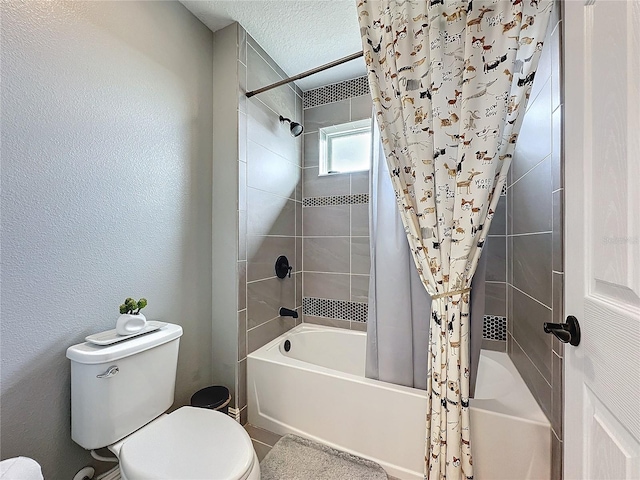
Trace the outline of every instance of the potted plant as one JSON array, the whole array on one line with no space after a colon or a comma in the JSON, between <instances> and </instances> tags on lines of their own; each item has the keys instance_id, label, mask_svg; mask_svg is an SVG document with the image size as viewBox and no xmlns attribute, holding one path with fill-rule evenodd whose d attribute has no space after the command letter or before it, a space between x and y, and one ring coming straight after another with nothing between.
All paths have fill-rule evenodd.
<instances>
[{"instance_id":1,"label":"potted plant","mask_svg":"<svg viewBox=\"0 0 640 480\"><path fill-rule=\"evenodd\" d=\"M116 324L116 333L119 335L130 335L139 331L145 327L147 323L145 316L140 311L147 306L147 301L144 297L137 301L132 298L127 298L123 304L119 307L120 315Z\"/></svg>"}]
</instances>

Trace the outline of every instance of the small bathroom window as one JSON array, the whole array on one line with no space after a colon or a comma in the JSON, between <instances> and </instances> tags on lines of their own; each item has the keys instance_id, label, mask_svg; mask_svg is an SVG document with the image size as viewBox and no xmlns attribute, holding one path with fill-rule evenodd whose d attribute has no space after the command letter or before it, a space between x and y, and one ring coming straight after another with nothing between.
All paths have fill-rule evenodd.
<instances>
[{"instance_id":1,"label":"small bathroom window","mask_svg":"<svg viewBox=\"0 0 640 480\"><path fill-rule=\"evenodd\" d=\"M369 170L371 141L371 119L366 119L329 127L321 128L319 134L320 150L319 175L326 175L365 171Z\"/></svg>"}]
</instances>

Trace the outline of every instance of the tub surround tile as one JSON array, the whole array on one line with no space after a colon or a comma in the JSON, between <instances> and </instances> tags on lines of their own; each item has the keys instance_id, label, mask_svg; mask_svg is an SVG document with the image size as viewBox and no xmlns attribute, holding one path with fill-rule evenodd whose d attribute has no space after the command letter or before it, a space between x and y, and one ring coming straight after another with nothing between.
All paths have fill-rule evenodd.
<instances>
[{"instance_id":1,"label":"tub surround tile","mask_svg":"<svg viewBox=\"0 0 640 480\"><path fill-rule=\"evenodd\" d=\"M248 215L246 210L239 210L238 213L238 260L246 260L247 258L246 254L247 230L247 219Z\"/></svg>"},{"instance_id":2,"label":"tub surround tile","mask_svg":"<svg viewBox=\"0 0 640 480\"><path fill-rule=\"evenodd\" d=\"M246 309L246 295L247 291L246 276L246 267L247 269L246 261L242 261L237 263L238 273L238 309L242 310Z\"/></svg>"},{"instance_id":3,"label":"tub surround tile","mask_svg":"<svg viewBox=\"0 0 640 480\"><path fill-rule=\"evenodd\" d=\"M308 208L303 208L303 236L349 236L351 223L350 214L350 205L337 205L335 206L327 206Z\"/></svg>"},{"instance_id":4,"label":"tub surround tile","mask_svg":"<svg viewBox=\"0 0 640 480\"><path fill-rule=\"evenodd\" d=\"M350 104L351 112L351 121L363 120L364 119L371 118L372 112L372 99L370 94L350 98L351 106Z\"/></svg>"},{"instance_id":5,"label":"tub surround tile","mask_svg":"<svg viewBox=\"0 0 640 480\"><path fill-rule=\"evenodd\" d=\"M238 89L238 111L246 114L246 107L247 99L246 95L247 91L247 69L246 65L242 61L238 61L237 65L238 81L239 82Z\"/></svg>"},{"instance_id":6,"label":"tub surround tile","mask_svg":"<svg viewBox=\"0 0 640 480\"><path fill-rule=\"evenodd\" d=\"M367 331L367 323L365 322L358 322L352 321L350 322L351 330L365 332Z\"/></svg>"},{"instance_id":7,"label":"tub surround tile","mask_svg":"<svg viewBox=\"0 0 640 480\"><path fill-rule=\"evenodd\" d=\"M351 237L351 274L364 274L368 275L370 272L370 260L369 241L369 237Z\"/></svg>"},{"instance_id":8,"label":"tub surround tile","mask_svg":"<svg viewBox=\"0 0 640 480\"><path fill-rule=\"evenodd\" d=\"M360 194L339 195L312 197L305 197L303 200L304 207L315 207L337 205L350 205L369 204L369 193L362 193Z\"/></svg>"},{"instance_id":9,"label":"tub surround tile","mask_svg":"<svg viewBox=\"0 0 640 480\"><path fill-rule=\"evenodd\" d=\"M552 140L553 142L552 159L552 190L554 191L563 187L564 183L563 175L562 148L562 120L563 110L561 106L553 112L552 124L553 132L552 131L553 136Z\"/></svg>"},{"instance_id":10,"label":"tub surround tile","mask_svg":"<svg viewBox=\"0 0 640 480\"><path fill-rule=\"evenodd\" d=\"M543 323L552 321L551 310L532 299L515 288L513 294L513 312L509 323L513 323L513 336L541 374L547 383L551 383L551 353L552 347L551 340L552 336L543 332Z\"/></svg>"},{"instance_id":11,"label":"tub surround tile","mask_svg":"<svg viewBox=\"0 0 640 480\"><path fill-rule=\"evenodd\" d=\"M238 313L238 362L246 358L247 352L246 336L247 330L247 310L243 310Z\"/></svg>"},{"instance_id":12,"label":"tub surround tile","mask_svg":"<svg viewBox=\"0 0 640 480\"><path fill-rule=\"evenodd\" d=\"M551 386L545 379L524 352L518 342L512 341L512 352L510 356L513 362L526 384L548 419L551 419Z\"/></svg>"},{"instance_id":13,"label":"tub surround tile","mask_svg":"<svg viewBox=\"0 0 640 480\"><path fill-rule=\"evenodd\" d=\"M347 274L338 274L310 272L304 272L304 297L311 297L322 298L351 301L350 290L351 275Z\"/></svg>"},{"instance_id":14,"label":"tub surround tile","mask_svg":"<svg viewBox=\"0 0 640 480\"><path fill-rule=\"evenodd\" d=\"M295 240L296 246L295 258L293 267L293 271L297 273L303 271L303 240L302 236L297 236Z\"/></svg>"},{"instance_id":15,"label":"tub surround tile","mask_svg":"<svg viewBox=\"0 0 640 480\"><path fill-rule=\"evenodd\" d=\"M561 441L563 438L563 387L563 359L554 353L552 353L552 398L551 419L552 429Z\"/></svg>"},{"instance_id":16,"label":"tub surround tile","mask_svg":"<svg viewBox=\"0 0 640 480\"><path fill-rule=\"evenodd\" d=\"M295 220L296 224L295 229L295 233L296 237L302 237L303 233L303 205L301 201L296 201L295 208Z\"/></svg>"},{"instance_id":17,"label":"tub surround tile","mask_svg":"<svg viewBox=\"0 0 640 480\"><path fill-rule=\"evenodd\" d=\"M552 287L551 283L552 259L552 239L550 233L537 234L518 236L513 237L513 285L520 290L531 296L548 307L552 306Z\"/></svg>"},{"instance_id":18,"label":"tub surround tile","mask_svg":"<svg viewBox=\"0 0 640 480\"><path fill-rule=\"evenodd\" d=\"M309 133L317 132L321 128L346 123L350 121L351 115L351 108L349 100L345 100L337 102L304 109L304 124L305 130Z\"/></svg>"},{"instance_id":19,"label":"tub surround tile","mask_svg":"<svg viewBox=\"0 0 640 480\"><path fill-rule=\"evenodd\" d=\"M502 236L507 234L506 229L506 213L507 196L501 196L498 202L495 213L494 213L489 231L489 235L492 236L496 235L498 236Z\"/></svg>"},{"instance_id":20,"label":"tub surround tile","mask_svg":"<svg viewBox=\"0 0 640 480\"><path fill-rule=\"evenodd\" d=\"M341 273L350 273L350 237L314 237L314 238L303 238L303 254L304 270L308 271Z\"/></svg>"},{"instance_id":21,"label":"tub surround tile","mask_svg":"<svg viewBox=\"0 0 640 480\"><path fill-rule=\"evenodd\" d=\"M247 278L249 282L274 277L275 273L274 265L276 260L279 256L284 255L292 262L295 260L295 237L250 236L248 238L248 244Z\"/></svg>"},{"instance_id":22,"label":"tub surround tile","mask_svg":"<svg viewBox=\"0 0 640 480\"><path fill-rule=\"evenodd\" d=\"M247 231L249 235L270 235L295 236L295 206L296 202L287 198L275 195L252 188L248 188L248 208Z\"/></svg>"},{"instance_id":23,"label":"tub surround tile","mask_svg":"<svg viewBox=\"0 0 640 480\"><path fill-rule=\"evenodd\" d=\"M302 307L303 291L303 282L304 274L301 272L299 272L295 274L296 289L296 299L295 304L296 308Z\"/></svg>"},{"instance_id":24,"label":"tub surround tile","mask_svg":"<svg viewBox=\"0 0 640 480\"><path fill-rule=\"evenodd\" d=\"M303 297L303 311L305 315L315 316L333 319L349 320L353 321L366 322L368 313L368 303L363 303L311 297Z\"/></svg>"},{"instance_id":25,"label":"tub surround tile","mask_svg":"<svg viewBox=\"0 0 640 480\"><path fill-rule=\"evenodd\" d=\"M303 136L304 154L303 167L319 167L319 132L309 133L305 133Z\"/></svg>"},{"instance_id":26,"label":"tub surround tile","mask_svg":"<svg viewBox=\"0 0 640 480\"><path fill-rule=\"evenodd\" d=\"M247 186L253 188L271 193L279 196L295 199L297 185L300 181L301 177L301 171L300 167L279 155L271 151L259 144L252 141L248 141L247 148Z\"/></svg>"},{"instance_id":27,"label":"tub surround tile","mask_svg":"<svg viewBox=\"0 0 640 480\"><path fill-rule=\"evenodd\" d=\"M291 137L289 128L284 124L279 121L279 114L262 103L261 99L251 98L247 104L247 134L246 138L262 146L295 164L300 163L301 151L301 143L299 137Z\"/></svg>"},{"instance_id":28,"label":"tub surround tile","mask_svg":"<svg viewBox=\"0 0 640 480\"><path fill-rule=\"evenodd\" d=\"M308 315L304 315L303 318L304 323L340 328L347 329L351 328L351 322L348 320L335 319L335 318L320 317Z\"/></svg>"},{"instance_id":29,"label":"tub surround tile","mask_svg":"<svg viewBox=\"0 0 640 480\"><path fill-rule=\"evenodd\" d=\"M487 350L503 352L506 352L506 341L483 339L482 342L481 348Z\"/></svg>"},{"instance_id":30,"label":"tub surround tile","mask_svg":"<svg viewBox=\"0 0 640 480\"><path fill-rule=\"evenodd\" d=\"M258 53L254 47L250 45L247 51L247 67L250 74L247 79L247 88L251 91L276 82L284 78ZM295 92L288 87L274 89L264 93L260 96L260 100L273 110L288 118L294 118L296 105Z\"/></svg>"},{"instance_id":31,"label":"tub surround tile","mask_svg":"<svg viewBox=\"0 0 640 480\"><path fill-rule=\"evenodd\" d=\"M506 317L500 316L484 315L483 320L483 339L501 341L506 341L507 327L506 325L507 321Z\"/></svg>"},{"instance_id":32,"label":"tub surround tile","mask_svg":"<svg viewBox=\"0 0 640 480\"><path fill-rule=\"evenodd\" d=\"M311 108L316 106L345 100L370 94L369 86L367 76L364 75L359 77L319 87L305 91L302 95L304 102L303 104L305 109Z\"/></svg>"},{"instance_id":33,"label":"tub surround tile","mask_svg":"<svg viewBox=\"0 0 640 480\"><path fill-rule=\"evenodd\" d=\"M366 204L350 205L351 216L351 236L369 236L369 204L367 203Z\"/></svg>"},{"instance_id":34,"label":"tub surround tile","mask_svg":"<svg viewBox=\"0 0 640 480\"><path fill-rule=\"evenodd\" d=\"M346 195L350 194L350 174L336 174L320 176L318 167L304 168L303 177L303 194L305 198L310 197L319 197L337 195Z\"/></svg>"},{"instance_id":35,"label":"tub surround tile","mask_svg":"<svg viewBox=\"0 0 640 480\"><path fill-rule=\"evenodd\" d=\"M238 384L236 389L237 393L236 407L241 409L247 406L247 388L246 390L247 382L247 362L246 358L238 363Z\"/></svg>"},{"instance_id":36,"label":"tub surround tile","mask_svg":"<svg viewBox=\"0 0 640 480\"><path fill-rule=\"evenodd\" d=\"M281 335L292 328L296 325L295 319L291 317L277 317L252 329L248 330L247 336L248 354L249 354Z\"/></svg>"},{"instance_id":37,"label":"tub surround tile","mask_svg":"<svg viewBox=\"0 0 640 480\"><path fill-rule=\"evenodd\" d=\"M485 285L485 315L493 315L507 317L506 306L506 284L503 282L487 282Z\"/></svg>"},{"instance_id":38,"label":"tub surround tile","mask_svg":"<svg viewBox=\"0 0 640 480\"><path fill-rule=\"evenodd\" d=\"M563 480L563 441L558 438L554 433L552 433L551 442L551 469L552 467L551 478L554 480Z\"/></svg>"},{"instance_id":39,"label":"tub surround tile","mask_svg":"<svg viewBox=\"0 0 640 480\"><path fill-rule=\"evenodd\" d=\"M553 287L552 321L555 323L564 323L565 319L563 307L564 293L564 275L560 273L554 272L553 273L552 279ZM561 357L564 355L564 344L561 342L554 336L552 340L553 351Z\"/></svg>"},{"instance_id":40,"label":"tub surround tile","mask_svg":"<svg viewBox=\"0 0 640 480\"><path fill-rule=\"evenodd\" d=\"M483 254L488 256L487 260L486 275L486 280L491 281L504 282L506 279L506 259L505 255L506 249L506 236L497 236L495 237L490 237L487 241L486 251Z\"/></svg>"},{"instance_id":41,"label":"tub surround tile","mask_svg":"<svg viewBox=\"0 0 640 480\"><path fill-rule=\"evenodd\" d=\"M524 117L514 155L515 160L512 166L512 176L514 183L539 162L546 157L550 155L552 147L551 140L551 81L547 79L541 89L540 94L530 102ZM536 78L536 80L545 81L545 78Z\"/></svg>"},{"instance_id":42,"label":"tub surround tile","mask_svg":"<svg viewBox=\"0 0 640 480\"><path fill-rule=\"evenodd\" d=\"M247 285L248 302L247 309L247 328L251 329L266 322L279 317L279 310L282 306L293 309L295 300L295 282L293 278L280 279L276 277L249 283Z\"/></svg>"},{"instance_id":43,"label":"tub surround tile","mask_svg":"<svg viewBox=\"0 0 640 480\"><path fill-rule=\"evenodd\" d=\"M370 278L369 275L357 275L353 274L355 275L351 275L351 291L350 300L354 302L359 302L364 303L368 302L369 282Z\"/></svg>"},{"instance_id":44,"label":"tub surround tile","mask_svg":"<svg viewBox=\"0 0 640 480\"><path fill-rule=\"evenodd\" d=\"M511 213L512 233L519 234L541 232L550 232L552 228L551 161L551 156L548 156L516 183L512 187Z\"/></svg>"},{"instance_id":45,"label":"tub surround tile","mask_svg":"<svg viewBox=\"0 0 640 480\"><path fill-rule=\"evenodd\" d=\"M369 171L365 171L361 172L355 172L350 174L350 183L351 181L350 192L352 194L358 194L369 193Z\"/></svg>"},{"instance_id":46,"label":"tub surround tile","mask_svg":"<svg viewBox=\"0 0 640 480\"><path fill-rule=\"evenodd\" d=\"M564 213L563 211L564 189L553 192L553 219L552 242L553 270L559 272L564 272L563 246L563 219Z\"/></svg>"}]
</instances>

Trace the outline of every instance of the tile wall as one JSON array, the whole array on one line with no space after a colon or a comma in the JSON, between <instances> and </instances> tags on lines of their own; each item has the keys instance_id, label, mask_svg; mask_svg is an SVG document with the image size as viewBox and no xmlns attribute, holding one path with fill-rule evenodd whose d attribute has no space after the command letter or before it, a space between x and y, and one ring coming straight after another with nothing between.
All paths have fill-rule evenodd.
<instances>
[{"instance_id":1,"label":"tile wall","mask_svg":"<svg viewBox=\"0 0 640 480\"><path fill-rule=\"evenodd\" d=\"M304 130L303 217L303 321L344 328L365 329L370 264L368 210L369 172L319 176L319 128L371 118L372 103L365 77L347 81L304 92Z\"/></svg>"},{"instance_id":2,"label":"tile wall","mask_svg":"<svg viewBox=\"0 0 640 480\"><path fill-rule=\"evenodd\" d=\"M280 115L301 123L302 115L302 92L291 83L247 99L246 92L271 84L287 76L239 24L235 23L214 33L214 161L213 216L215 226L213 233L213 340L212 357L214 382L228 386L232 393L231 414L245 424L247 415L246 356L302 321L302 138L290 136L289 125L280 123ZM280 279L275 276L274 264L280 255L286 255L293 267L291 277ZM299 310L299 320L277 315L280 307ZM230 251L236 261L228 262Z\"/></svg>"},{"instance_id":3,"label":"tile wall","mask_svg":"<svg viewBox=\"0 0 640 480\"><path fill-rule=\"evenodd\" d=\"M561 32L560 8L557 4L550 24L515 153L507 191L507 288L509 319L507 339L508 353L536 399L552 424L552 479L562 478L563 345L552 336L543 332L543 322L563 322L563 191L561 133L562 113L560 49Z\"/></svg>"},{"instance_id":4,"label":"tile wall","mask_svg":"<svg viewBox=\"0 0 640 480\"><path fill-rule=\"evenodd\" d=\"M246 417L246 356L302 321L302 138L291 136L288 124L279 123L279 115L302 123L302 92L291 83L247 99L244 93L274 83L288 76L242 28L238 26L238 70L240 86L240 100L238 106L239 141L238 265L238 366L236 407L244 424ZM291 276L280 279L275 274L274 264L280 255L286 255L293 269ZM280 317L278 312L281 307L297 310L300 318Z\"/></svg>"}]
</instances>

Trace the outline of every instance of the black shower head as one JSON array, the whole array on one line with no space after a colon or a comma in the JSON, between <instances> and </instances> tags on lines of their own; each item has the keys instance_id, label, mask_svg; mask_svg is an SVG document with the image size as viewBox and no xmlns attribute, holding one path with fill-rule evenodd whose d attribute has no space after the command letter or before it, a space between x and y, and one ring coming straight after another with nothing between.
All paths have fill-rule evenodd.
<instances>
[{"instance_id":1,"label":"black shower head","mask_svg":"<svg viewBox=\"0 0 640 480\"><path fill-rule=\"evenodd\" d=\"M279 117L281 123L288 122L290 123L290 131L292 136L296 137L303 133L303 126L300 124L282 116Z\"/></svg>"}]
</instances>

